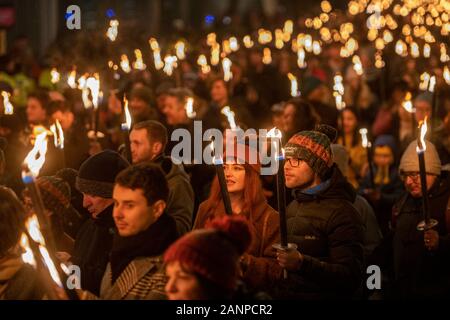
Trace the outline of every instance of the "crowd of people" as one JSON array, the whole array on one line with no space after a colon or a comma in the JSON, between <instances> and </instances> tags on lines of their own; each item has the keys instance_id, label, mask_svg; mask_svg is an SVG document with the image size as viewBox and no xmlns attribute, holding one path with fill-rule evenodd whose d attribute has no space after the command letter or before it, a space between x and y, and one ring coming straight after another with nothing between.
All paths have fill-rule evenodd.
<instances>
[{"instance_id":1,"label":"crowd of people","mask_svg":"<svg viewBox=\"0 0 450 320\"><path fill-rule=\"evenodd\" d=\"M273 63L263 63L263 49L257 46L233 53L232 79L226 82L220 68L206 74L188 59L180 62L172 77L151 69L134 70L115 79L112 68L101 75L104 96L96 114L85 108L80 90L48 81L49 69L35 64L30 57L26 38L18 38L10 54L0 58L0 90L10 94L15 113L6 115L4 102L0 104L0 299L44 299L49 297L45 281L33 267L23 261L22 235L26 221L34 212L33 199L22 181L23 162L40 132L47 131L58 119L64 133L64 148L56 148L50 136L45 163L36 179L55 242L56 255L60 262L80 267L81 286L77 291L78 299L308 299L399 299L445 297L450 295L450 128L450 90L437 71L435 95L419 89L419 74L428 67L438 69L435 56L429 62L406 58L403 64L395 54L385 59L389 67L389 75L375 69L372 51L360 49L365 75L356 74L350 61L341 57L336 46L324 47L321 55L307 56L305 69L299 70L287 49L274 52ZM194 122L201 121L203 131L214 128L223 132L230 127L229 119L221 112L226 105L230 107L240 128L279 128L283 134L287 234L289 247L280 247L280 220L275 176L261 175L262 165L256 149L242 141L246 157L225 153L223 166L232 215L227 214L223 190L214 166L195 162L179 164L170 155L177 142L171 139L174 130L183 129L194 137ZM428 128L424 156L429 216L439 223L432 228L417 228L423 219L423 193L417 149L417 124L427 119ZM333 79L337 71L343 75L345 109L337 110L333 96ZM382 273L382 286L373 291L366 286L367 266L378 265ZM300 84L301 97L291 97L288 72L297 73ZM129 134L122 131L125 97L131 114L132 126ZM402 105L410 91L415 114L408 113ZM364 127L368 130L371 147L364 146L360 131ZM188 98L193 98L194 116L185 111ZM59 291L59 298L70 298Z\"/></svg>"}]
</instances>

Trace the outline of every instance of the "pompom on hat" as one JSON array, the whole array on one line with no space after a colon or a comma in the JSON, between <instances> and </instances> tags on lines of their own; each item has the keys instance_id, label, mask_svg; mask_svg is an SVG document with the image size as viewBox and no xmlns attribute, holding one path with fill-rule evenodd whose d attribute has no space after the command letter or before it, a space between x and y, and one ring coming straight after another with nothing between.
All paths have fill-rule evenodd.
<instances>
[{"instance_id":1,"label":"pompom on hat","mask_svg":"<svg viewBox=\"0 0 450 320\"><path fill-rule=\"evenodd\" d=\"M234 290L238 277L238 262L241 255L246 252L250 245L251 241L251 233L247 222L244 217L231 216L224 216L213 220L208 224L206 229L195 230L185 235L179 239L169 247L164 256L164 260L166 264L177 261L185 268L198 275L227 290Z\"/></svg>"}]
</instances>

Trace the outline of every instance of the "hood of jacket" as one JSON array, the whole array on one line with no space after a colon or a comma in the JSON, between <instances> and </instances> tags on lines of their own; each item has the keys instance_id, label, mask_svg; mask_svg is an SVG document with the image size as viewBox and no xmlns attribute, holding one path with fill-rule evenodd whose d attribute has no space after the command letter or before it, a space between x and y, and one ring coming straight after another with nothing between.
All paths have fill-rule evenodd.
<instances>
[{"instance_id":1,"label":"hood of jacket","mask_svg":"<svg viewBox=\"0 0 450 320\"><path fill-rule=\"evenodd\" d=\"M174 164L171 159L171 158L162 154L153 160L154 163L159 165L163 171L167 180L169 181L170 180L177 177L183 179L187 180L189 183L189 177L187 173L185 171L183 166L179 164Z\"/></svg>"}]
</instances>

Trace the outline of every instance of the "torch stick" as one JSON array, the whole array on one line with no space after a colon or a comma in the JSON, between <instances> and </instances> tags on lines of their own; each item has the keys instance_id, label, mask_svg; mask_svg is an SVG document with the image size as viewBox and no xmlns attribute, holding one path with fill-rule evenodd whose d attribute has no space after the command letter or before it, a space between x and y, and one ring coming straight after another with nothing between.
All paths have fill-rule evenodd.
<instances>
[{"instance_id":1,"label":"torch stick","mask_svg":"<svg viewBox=\"0 0 450 320\"><path fill-rule=\"evenodd\" d=\"M43 286L45 287L44 290L48 296L46 297L50 300L57 300L58 298L55 291L54 282L51 276L49 271L44 264L44 260L41 253L39 249L39 244L35 242L31 236L26 228L23 228L23 232L28 240L29 247L33 254L34 260L36 264L36 269L40 278L41 278Z\"/></svg>"},{"instance_id":2,"label":"torch stick","mask_svg":"<svg viewBox=\"0 0 450 320\"><path fill-rule=\"evenodd\" d=\"M429 201L427 187L426 175L425 156L426 146L425 137L427 130L427 124L426 126L427 117L425 117L424 121L421 121L419 125L419 130L420 134L417 140L417 146L416 151L418 155L419 166L419 170L420 174L422 195L423 206L422 207L424 220L417 225L418 230L425 231L431 229L439 223L435 220L430 218L429 205Z\"/></svg>"},{"instance_id":3,"label":"torch stick","mask_svg":"<svg viewBox=\"0 0 450 320\"><path fill-rule=\"evenodd\" d=\"M39 189L35 182L35 177L38 176L39 172L45 161L45 155L47 151L47 132L44 132L36 137L35 145L24 160L22 175L22 179L28 190L32 201L33 207L36 213L36 218L39 225L39 231L42 235L42 243L44 243L44 239L46 239L46 245L50 249L48 250L44 247L45 250L39 250L42 254L37 256L44 258L43 253L48 254L45 260L49 272L51 272L50 268L54 266L54 269L60 285L65 289L68 296L76 299L75 292L68 290L64 285L66 278L67 278L60 265L54 263L53 261L58 261L54 255L56 248L52 232L50 228L50 222L48 217L45 212L45 209Z\"/></svg>"},{"instance_id":4,"label":"torch stick","mask_svg":"<svg viewBox=\"0 0 450 320\"><path fill-rule=\"evenodd\" d=\"M286 212L286 200L285 185L284 166L284 162L285 162L283 153L281 152L278 156L278 162L279 164L277 176L277 201L279 213L280 227L280 239L282 247L288 247L287 233ZM281 146L281 139L280 144Z\"/></svg>"},{"instance_id":5,"label":"torch stick","mask_svg":"<svg viewBox=\"0 0 450 320\"><path fill-rule=\"evenodd\" d=\"M230 216L232 215L232 210L231 203L226 182L223 164L223 159L220 157L216 157L214 145L214 140L211 144L211 147L213 151L213 160L215 167L220 187L223 203L224 203L225 213Z\"/></svg>"},{"instance_id":6,"label":"torch stick","mask_svg":"<svg viewBox=\"0 0 450 320\"><path fill-rule=\"evenodd\" d=\"M345 132L344 127L344 113L342 108L339 112L340 118L340 129L342 140L342 144L345 148L346 146Z\"/></svg>"},{"instance_id":7,"label":"torch stick","mask_svg":"<svg viewBox=\"0 0 450 320\"><path fill-rule=\"evenodd\" d=\"M429 202L427 188L426 173L425 166L424 151L420 151L419 153L418 151L419 166L421 182L422 195L423 201L423 212L424 220L426 225L429 225L429 219L430 221L429 212Z\"/></svg>"},{"instance_id":8,"label":"torch stick","mask_svg":"<svg viewBox=\"0 0 450 320\"><path fill-rule=\"evenodd\" d=\"M372 163L372 149L370 145L369 146L367 149L367 152L369 168L369 174L371 186L374 190L375 186L374 179L374 175Z\"/></svg>"},{"instance_id":9,"label":"torch stick","mask_svg":"<svg viewBox=\"0 0 450 320\"><path fill-rule=\"evenodd\" d=\"M99 112L98 105L94 110L94 141L97 141L98 130L99 124Z\"/></svg>"},{"instance_id":10,"label":"torch stick","mask_svg":"<svg viewBox=\"0 0 450 320\"><path fill-rule=\"evenodd\" d=\"M267 136L276 139L272 139L272 154L275 154L278 162L278 170L276 176L277 200L279 215L280 239L280 245L275 245L275 248L285 250L289 248L287 232L286 204L284 165L285 161L284 157L284 153L282 147L282 134L277 128L273 128L275 129L270 130ZM287 270L283 270L283 278L287 280Z\"/></svg>"}]
</instances>

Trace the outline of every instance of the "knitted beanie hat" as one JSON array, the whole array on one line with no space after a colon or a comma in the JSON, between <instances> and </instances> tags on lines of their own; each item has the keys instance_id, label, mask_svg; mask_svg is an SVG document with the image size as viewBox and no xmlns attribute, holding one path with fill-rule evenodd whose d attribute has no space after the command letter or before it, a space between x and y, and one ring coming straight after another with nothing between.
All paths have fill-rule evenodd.
<instances>
[{"instance_id":1,"label":"knitted beanie hat","mask_svg":"<svg viewBox=\"0 0 450 320\"><path fill-rule=\"evenodd\" d=\"M166 264L177 261L185 268L198 275L227 290L234 290L238 276L238 262L240 257L248 248L251 242L251 233L247 222L244 217L232 216L224 216L213 220L208 224L206 229L195 230L185 235L179 239L169 247L164 256L164 260Z\"/></svg>"},{"instance_id":2,"label":"knitted beanie hat","mask_svg":"<svg viewBox=\"0 0 450 320\"><path fill-rule=\"evenodd\" d=\"M227 143L224 149L224 153L225 163L229 159L235 160L236 162L241 164L243 163L247 164L254 170L259 174L261 170L261 165L258 151L252 147L247 144L235 142L230 148L231 142L227 142Z\"/></svg>"},{"instance_id":3,"label":"knitted beanie hat","mask_svg":"<svg viewBox=\"0 0 450 320\"><path fill-rule=\"evenodd\" d=\"M114 186L114 182L117 174L129 166L129 163L121 156L117 152L110 150L106 150L92 156L83 162L78 172L78 175L76 179L76 188L83 193L104 198L112 198L112 194Z\"/></svg>"},{"instance_id":4,"label":"knitted beanie hat","mask_svg":"<svg viewBox=\"0 0 450 320\"><path fill-rule=\"evenodd\" d=\"M329 126L325 125L316 126L316 130L312 131L302 131L296 134L291 138L289 140L285 147L285 156L301 159L307 163L315 173L322 177L326 176L327 173L333 164L333 154L331 150L331 143L336 139L336 130Z\"/></svg>"},{"instance_id":5,"label":"knitted beanie hat","mask_svg":"<svg viewBox=\"0 0 450 320\"><path fill-rule=\"evenodd\" d=\"M381 135L377 137L374 144L374 147L385 146L387 146L392 150L393 154L394 154L397 149L396 146L395 138L391 135Z\"/></svg>"},{"instance_id":6,"label":"knitted beanie hat","mask_svg":"<svg viewBox=\"0 0 450 320\"><path fill-rule=\"evenodd\" d=\"M401 158L400 164L399 168L400 172L419 172L419 162L417 153L416 149L417 145L417 141L412 141L409 145L403 154ZM426 140L426 150L424 156L425 163L426 173L436 175L440 175L441 171L441 162L438 154L434 145L430 142Z\"/></svg>"},{"instance_id":7,"label":"knitted beanie hat","mask_svg":"<svg viewBox=\"0 0 450 320\"><path fill-rule=\"evenodd\" d=\"M56 214L62 214L70 206L71 194L69 185L63 180L57 177L53 176L42 176L37 179L36 182L42 197L43 203L46 209Z\"/></svg>"}]
</instances>

